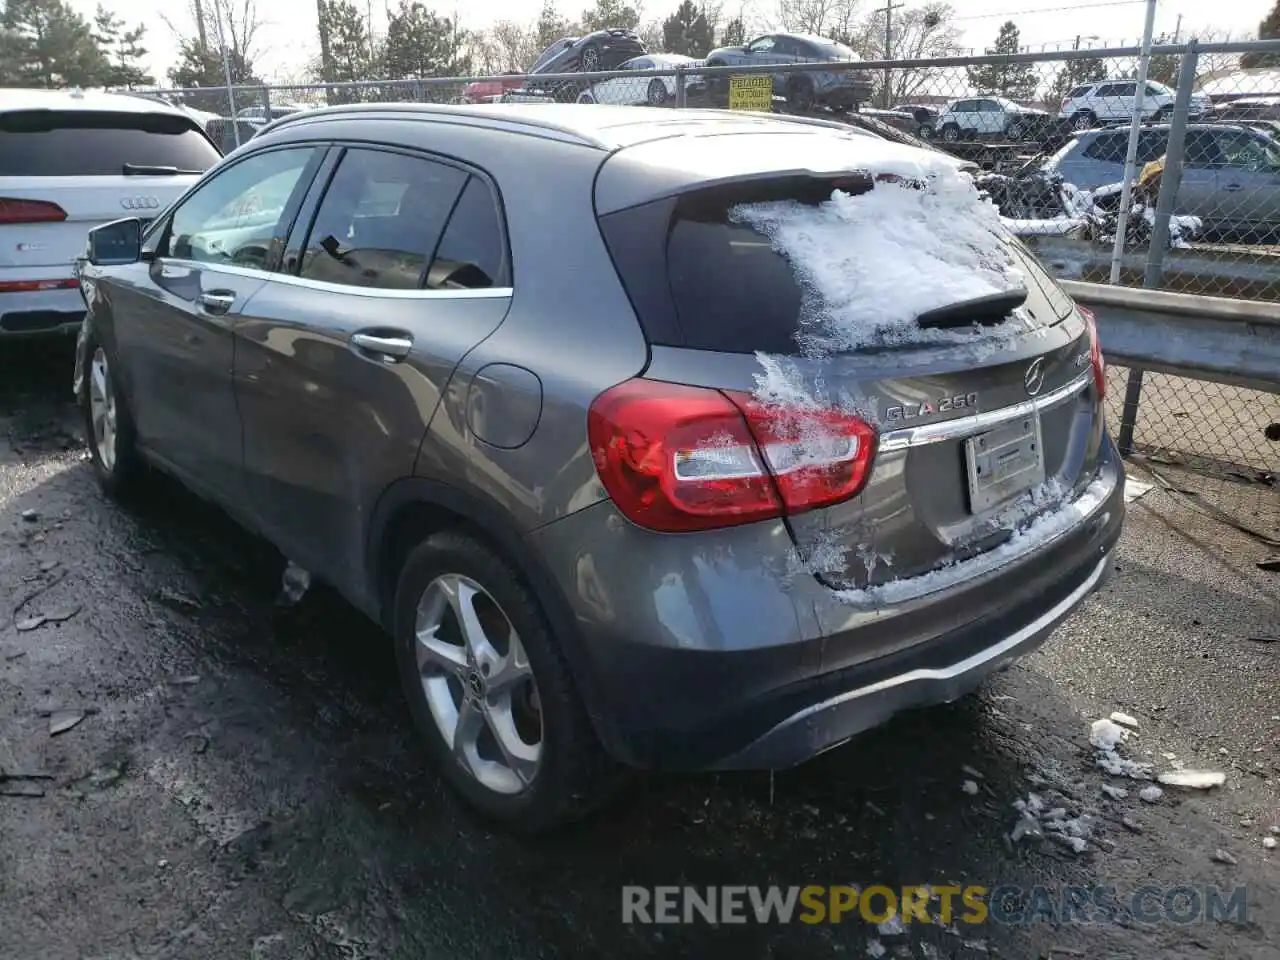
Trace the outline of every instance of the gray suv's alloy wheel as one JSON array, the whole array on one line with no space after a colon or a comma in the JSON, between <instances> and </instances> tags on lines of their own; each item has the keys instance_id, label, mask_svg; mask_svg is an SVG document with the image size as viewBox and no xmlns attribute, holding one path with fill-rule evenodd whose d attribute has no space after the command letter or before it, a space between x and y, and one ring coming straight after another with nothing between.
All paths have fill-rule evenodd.
<instances>
[{"instance_id":1,"label":"gray suv's alloy wheel","mask_svg":"<svg viewBox=\"0 0 1280 960\"><path fill-rule=\"evenodd\" d=\"M579 819L605 798L613 770L601 748L575 688L570 671L538 601L517 571L487 544L458 530L433 533L408 554L400 573L394 601L394 633L400 676L414 718L441 773L472 805L516 831L535 834Z\"/></svg>"},{"instance_id":2,"label":"gray suv's alloy wheel","mask_svg":"<svg viewBox=\"0 0 1280 960\"><path fill-rule=\"evenodd\" d=\"M419 598L414 628L416 655L423 695L439 732L459 765L487 788L501 794L516 794L527 788L537 774L542 746L542 724L537 685L521 640L500 606L478 582L460 574L446 573L433 580Z\"/></svg>"}]
</instances>

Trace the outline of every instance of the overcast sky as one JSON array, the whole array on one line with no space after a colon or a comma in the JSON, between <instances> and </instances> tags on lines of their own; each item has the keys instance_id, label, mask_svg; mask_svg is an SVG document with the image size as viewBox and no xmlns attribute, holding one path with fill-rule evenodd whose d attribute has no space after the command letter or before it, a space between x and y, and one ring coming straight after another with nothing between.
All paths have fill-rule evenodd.
<instances>
[{"instance_id":1,"label":"overcast sky","mask_svg":"<svg viewBox=\"0 0 1280 960\"><path fill-rule=\"evenodd\" d=\"M1110 43L1136 43L1142 32L1144 0L953 0L964 45L979 51L992 42L1001 22L1012 19L1020 26L1022 42L1034 50L1068 48L1077 35L1095 35ZM257 0L262 26L257 36L255 64L259 75L272 80L302 80L308 62L317 54L316 0ZM1155 32L1172 34L1181 21L1181 36L1229 31L1233 38L1252 37L1273 0L1158 0ZM73 6L90 18L99 1L130 23L146 22L150 69L162 83L176 55L176 41L160 15L179 16L186 4L172 0L70 0ZM428 0L427 5L443 15L455 15L464 27L480 30L500 18L533 23L542 7L542 0ZM744 9L747 24L762 28L772 24L776 0L747 0ZM644 21L664 19L678 4L678 0L647 0L643 6ZM371 0L375 29L385 22L386 0ZM559 7L567 16L576 13L583 0L560 0ZM725 18L737 12L741 0L724 0ZM866 12L881 5L880 0L862 0ZM1083 41L1081 46L1102 45Z\"/></svg>"}]
</instances>

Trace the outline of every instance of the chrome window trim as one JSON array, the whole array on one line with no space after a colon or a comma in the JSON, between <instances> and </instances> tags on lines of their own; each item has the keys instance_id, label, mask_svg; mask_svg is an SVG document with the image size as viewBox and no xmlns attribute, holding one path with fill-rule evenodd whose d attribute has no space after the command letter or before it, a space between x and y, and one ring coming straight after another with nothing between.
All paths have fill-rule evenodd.
<instances>
[{"instance_id":1,"label":"chrome window trim","mask_svg":"<svg viewBox=\"0 0 1280 960\"><path fill-rule=\"evenodd\" d=\"M156 260L199 270L210 270L234 276L265 280L322 292L387 299L429 300L444 299L499 299L512 297L514 292L512 286L471 289L449 290L387 289L352 286L298 277L293 275L252 268L201 261L164 257Z\"/></svg>"},{"instance_id":2,"label":"chrome window trim","mask_svg":"<svg viewBox=\"0 0 1280 960\"><path fill-rule=\"evenodd\" d=\"M892 452L933 443L959 439L996 427L1006 422L1051 408L1073 399L1085 390L1093 382L1093 371L1089 370L1064 385L1046 394L1007 407L941 422L896 429L880 435L878 448L881 453Z\"/></svg>"}]
</instances>

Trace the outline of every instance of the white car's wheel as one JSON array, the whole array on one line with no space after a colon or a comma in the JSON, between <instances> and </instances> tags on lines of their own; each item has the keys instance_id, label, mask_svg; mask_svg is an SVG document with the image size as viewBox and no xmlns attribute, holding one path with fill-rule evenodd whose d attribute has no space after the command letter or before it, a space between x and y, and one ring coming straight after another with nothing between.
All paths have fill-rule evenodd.
<instances>
[{"instance_id":1,"label":"white car's wheel","mask_svg":"<svg viewBox=\"0 0 1280 960\"><path fill-rule=\"evenodd\" d=\"M583 92L577 97L577 102L581 104L593 104L597 103L595 97L589 92Z\"/></svg>"}]
</instances>

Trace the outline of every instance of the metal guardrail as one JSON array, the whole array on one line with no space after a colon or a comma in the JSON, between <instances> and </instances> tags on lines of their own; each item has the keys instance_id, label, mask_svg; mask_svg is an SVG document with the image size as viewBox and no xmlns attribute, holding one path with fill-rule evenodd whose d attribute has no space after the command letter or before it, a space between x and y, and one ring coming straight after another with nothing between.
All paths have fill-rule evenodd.
<instances>
[{"instance_id":1,"label":"metal guardrail","mask_svg":"<svg viewBox=\"0 0 1280 960\"><path fill-rule=\"evenodd\" d=\"M1127 368L1124 396L1120 412L1116 442L1126 457L1142 446L1166 450L1182 446L1190 457L1274 473L1280 454L1265 432L1280 419L1280 304L1256 302L1068 281L1061 284L1075 300L1096 314L1104 353L1109 364ZM1137 442L1140 424L1159 437L1158 444ZM1144 392L1148 397L1148 410L1143 407ZM1146 379L1154 373L1157 383ZM1209 444L1217 448L1206 454Z\"/></svg>"},{"instance_id":2,"label":"metal guardrail","mask_svg":"<svg viewBox=\"0 0 1280 960\"><path fill-rule=\"evenodd\" d=\"M1280 304L1266 303L1062 280L1062 285L1077 302L1096 313L1107 358L1126 365L1280 394Z\"/></svg>"}]
</instances>

